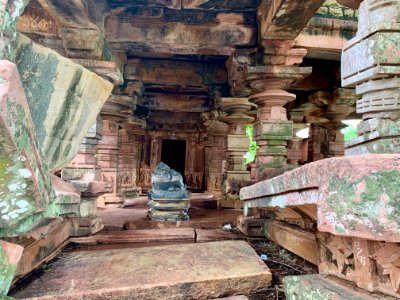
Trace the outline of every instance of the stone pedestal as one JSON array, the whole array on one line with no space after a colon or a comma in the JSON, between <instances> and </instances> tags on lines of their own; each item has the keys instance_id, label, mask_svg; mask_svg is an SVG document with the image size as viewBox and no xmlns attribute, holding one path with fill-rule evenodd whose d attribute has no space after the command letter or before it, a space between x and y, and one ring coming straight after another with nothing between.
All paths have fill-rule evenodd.
<instances>
[{"instance_id":1,"label":"stone pedestal","mask_svg":"<svg viewBox=\"0 0 400 300\"><path fill-rule=\"evenodd\" d=\"M358 128L359 137L347 143L346 155L354 155L366 153L400 153L400 124L399 119L400 103L399 98L400 80L397 76L400 72L399 60L400 52L400 24L399 20L400 14L399 1L381 1L366 0L361 3L359 11L359 23L357 35L345 45L342 57L342 86L356 87L356 93L360 98L357 102L357 113L362 114L363 121Z\"/></svg>"},{"instance_id":2,"label":"stone pedestal","mask_svg":"<svg viewBox=\"0 0 400 300\"><path fill-rule=\"evenodd\" d=\"M188 211L190 207L189 197L190 195L183 183L182 175L168 167L168 166L161 162L157 166L152 175L152 189L149 194L149 216L152 220L161 221L185 221L189 220Z\"/></svg>"}]
</instances>

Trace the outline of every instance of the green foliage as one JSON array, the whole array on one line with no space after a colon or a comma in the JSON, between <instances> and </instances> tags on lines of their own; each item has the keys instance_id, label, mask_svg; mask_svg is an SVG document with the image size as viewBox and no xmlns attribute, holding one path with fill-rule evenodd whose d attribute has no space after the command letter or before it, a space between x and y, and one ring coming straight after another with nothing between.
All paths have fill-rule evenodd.
<instances>
[{"instance_id":1,"label":"green foliage","mask_svg":"<svg viewBox=\"0 0 400 300\"><path fill-rule=\"evenodd\" d=\"M357 131L357 126L355 125L350 125L342 130L343 135L344 133L344 137L345 141L347 141L357 137L358 136Z\"/></svg>"},{"instance_id":2,"label":"green foliage","mask_svg":"<svg viewBox=\"0 0 400 300\"><path fill-rule=\"evenodd\" d=\"M246 135L250 140L250 144L249 151L245 154L244 159L245 157L245 164L249 164L253 162L255 160L257 149L260 147L258 147L256 142L253 138L253 125L246 125L245 127Z\"/></svg>"}]
</instances>

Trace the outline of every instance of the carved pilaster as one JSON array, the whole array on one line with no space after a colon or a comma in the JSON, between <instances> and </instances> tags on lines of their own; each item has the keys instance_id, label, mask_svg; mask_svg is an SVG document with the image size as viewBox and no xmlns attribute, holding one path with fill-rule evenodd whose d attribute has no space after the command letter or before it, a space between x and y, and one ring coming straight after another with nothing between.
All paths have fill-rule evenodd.
<instances>
[{"instance_id":1,"label":"carved pilaster","mask_svg":"<svg viewBox=\"0 0 400 300\"><path fill-rule=\"evenodd\" d=\"M211 113L206 113L204 125L206 129L207 135L205 142L205 167L206 189L217 197L221 197L221 192L223 181L223 169L222 162L226 160L226 145L228 129L228 125L220 121L220 112L216 111L212 111Z\"/></svg>"}]
</instances>

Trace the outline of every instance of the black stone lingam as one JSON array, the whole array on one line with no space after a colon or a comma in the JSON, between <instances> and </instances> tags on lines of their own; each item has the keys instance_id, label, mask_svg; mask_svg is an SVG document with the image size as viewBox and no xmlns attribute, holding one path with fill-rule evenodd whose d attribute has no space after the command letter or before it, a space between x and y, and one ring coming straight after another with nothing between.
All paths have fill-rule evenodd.
<instances>
[{"instance_id":1,"label":"black stone lingam","mask_svg":"<svg viewBox=\"0 0 400 300\"><path fill-rule=\"evenodd\" d=\"M148 203L149 207L149 216L152 220L161 221L185 221L189 220L188 211L190 207L189 199L190 195L185 186L181 174L171 168L165 164L161 162L157 166L152 175L151 181L152 183L152 190L148 193L149 201Z\"/></svg>"}]
</instances>

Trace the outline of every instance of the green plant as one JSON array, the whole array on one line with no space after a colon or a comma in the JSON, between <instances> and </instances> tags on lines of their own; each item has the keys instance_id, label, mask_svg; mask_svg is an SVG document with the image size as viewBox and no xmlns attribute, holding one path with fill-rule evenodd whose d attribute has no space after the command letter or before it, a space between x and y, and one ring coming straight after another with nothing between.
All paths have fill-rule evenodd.
<instances>
[{"instance_id":1,"label":"green plant","mask_svg":"<svg viewBox=\"0 0 400 300\"><path fill-rule=\"evenodd\" d=\"M250 140L250 145L249 149L246 153L244 157L245 159L245 163L243 164L248 164L252 163L255 159L258 147L256 142L253 138L253 125L252 125L248 124L250 125L245 125L245 129L246 135Z\"/></svg>"},{"instance_id":2,"label":"green plant","mask_svg":"<svg viewBox=\"0 0 400 300\"><path fill-rule=\"evenodd\" d=\"M343 129L342 130L343 135L344 133L344 137L345 141L347 141L357 137L358 136L357 131L357 127L355 125L351 125Z\"/></svg>"}]
</instances>

